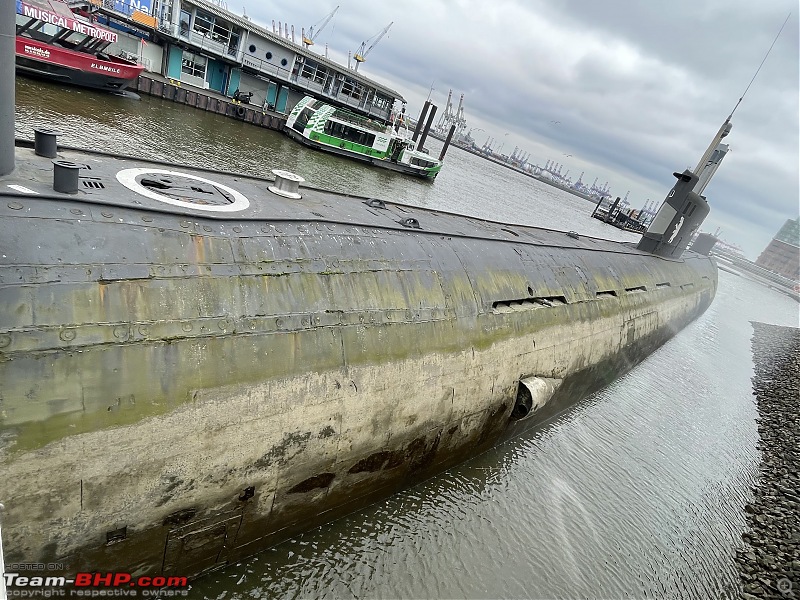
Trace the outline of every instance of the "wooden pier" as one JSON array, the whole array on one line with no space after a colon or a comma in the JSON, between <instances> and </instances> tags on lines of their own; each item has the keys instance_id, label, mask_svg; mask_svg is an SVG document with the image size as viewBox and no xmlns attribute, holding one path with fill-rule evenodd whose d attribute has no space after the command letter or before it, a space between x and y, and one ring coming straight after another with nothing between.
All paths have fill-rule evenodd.
<instances>
[{"instance_id":1,"label":"wooden pier","mask_svg":"<svg viewBox=\"0 0 800 600\"><path fill-rule=\"evenodd\" d=\"M188 105L201 110L212 112L259 126L278 131L282 131L286 120L285 116L260 109L251 105L241 104L221 95L192 87L183 85L179 82L155 77L151 74L143 74L138 77L136 91L140 93L158 97L178 103Z\"/></svg>"}]
</instances>

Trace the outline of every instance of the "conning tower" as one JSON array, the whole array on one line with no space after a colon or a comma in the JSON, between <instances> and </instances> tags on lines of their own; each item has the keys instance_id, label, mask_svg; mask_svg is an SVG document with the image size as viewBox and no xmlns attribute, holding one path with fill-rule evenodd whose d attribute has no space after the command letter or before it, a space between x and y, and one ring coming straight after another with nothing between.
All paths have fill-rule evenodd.
<instances>
[{"instance_id":1,"label":"conning tower","mask_svg":"<svg viewBox=\"0 0 800 600\"><path fill-rule=\"evenodd\" d=\"M708 214L710 209L705 197L701 195L710 180L710 176L702 177L708 169L715 170L724 152L720 147L721 140L728 135L732 127L729 116L723 124L693 171L687 169L680 173L672 173L678 180L668 194L651 225L638 243L637 248L666 258L680 259L692 239L692 234L697 231ZM712 156L718 156L715 160L711 161Z\"/></svg>"}]
</instances>

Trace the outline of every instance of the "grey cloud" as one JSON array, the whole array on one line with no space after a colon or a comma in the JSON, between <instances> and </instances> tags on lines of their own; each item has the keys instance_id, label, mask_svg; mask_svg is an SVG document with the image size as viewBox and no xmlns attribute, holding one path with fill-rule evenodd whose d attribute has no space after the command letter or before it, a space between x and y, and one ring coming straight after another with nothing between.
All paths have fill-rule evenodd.
<instances>
[{"instance_id":1,"label":"grey cloud","mask_svg":"<svg viewBox=\"0 0 800 600\"><path fill-rule=\"evenodd\" d=\"M575 177L585 169L585 180L609 181L615 196L630 190L633 205L642 204L646 198L660 201L673 182L671 172L693 166L746 87L787 13L795 12L734 118L734 129L727 141L733 147L708 190L713 209L705 229L721 226L726 240L740 245L754 259L786 219L798 216L798 23L796 3L779 0L720 0L655 2L568 0L561 2L498 0L493 3L465 1L409 0L395 4L353 0L343 5L320 38L340 60L391 21L395 25L359 70L401 92L409 101L408 111L416 116L435 79L433 98L442 106L450 87L456 100L463 92L469 125L486 129L485 135L505 140L504 152L518 146L563 163ZM289 21L298 28L316 23L332 10L336 3L316 0L295 4L246 0L248 13L256 22Z\"/></svg>"}]
</instances>

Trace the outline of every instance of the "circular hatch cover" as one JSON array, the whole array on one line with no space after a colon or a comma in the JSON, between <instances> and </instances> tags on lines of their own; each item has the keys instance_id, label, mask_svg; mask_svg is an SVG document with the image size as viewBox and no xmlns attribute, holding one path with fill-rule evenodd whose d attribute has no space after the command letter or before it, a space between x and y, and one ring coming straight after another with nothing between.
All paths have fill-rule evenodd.
<instances>
[{"instance_id":1,"label":"circular hatch cover","mask_svg":"<svg viewBox=\"0 0 800 600\"><path fill-rule=\"evenodd\" d=\"M163 169L141 168L120 170L116 175L118 181L131 191L163 203L190 209L217 212L237 212L249 207L249 200L241 193L220 183L194 175Z\"/></svg>"}]
</instances>

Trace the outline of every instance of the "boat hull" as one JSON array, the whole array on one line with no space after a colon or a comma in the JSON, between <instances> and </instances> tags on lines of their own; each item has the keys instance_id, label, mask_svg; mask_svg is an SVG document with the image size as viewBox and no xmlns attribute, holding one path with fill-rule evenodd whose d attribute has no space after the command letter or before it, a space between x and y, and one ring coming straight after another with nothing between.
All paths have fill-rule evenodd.
<instances>
[{"instance_id":1,"label":"boat hull","mask_svg":"<svg viewBox=\"0 0 800 600\"><path fill-rule=\"evenodd\" d=\"M203 175L258 201L237 212L219 213L209 204L175 208L121 185L123 160L62 151L63 159L93 167L83 175L95 182L76 195L56 194L21 177L37 196L3 194L0 212L0 349L0 467L4 475L4 537L7 562L59 563L63 572L123 570L142 575L195 576L223 566L431 476L539 423L630 369L706 309L716 291L716 267L708 258L688 253L683 260L665 260L624 245L527 227L505 225L407 206L370 204L367 200L304 189L302 201L289 201L264 192L268 182L244 176ZM545 380L554 390L520 413L521 381ZM40 172L48 162L23 149L17 172ZM410 214L422 225L418 230L401 224ZM0 179L15 185L15 175Z\"/></svg>"},{"instance_id":2,"label":"boat hull","mask_svg":"<svg viewBox=\"0 0 800 600\"><path fill-rule=\"evenodd\" d=\"M16 61L17 71L29 76L56 81L78 86L111 91L121 91L135 81L143 70L142 66L116 59L103 60L97 57L47 44L26 37L18 36L16 40Z\"/></svg>"},{"instance_id":3,"label":"boat hull","mask_svg":"<svg viewBox=\"0 0 800 600\"><path fill-rule=\"evenodd\" d=\"M422 179L433 181L438 173L438 170L432 174L406 164L388 159L369 156L343 148L321 143L310 139L304 136L290 127L285 127L284 129L288 136L294 140L310 148L359 161L374 166L413 176Z\"/></svg>"}]
</instances>

